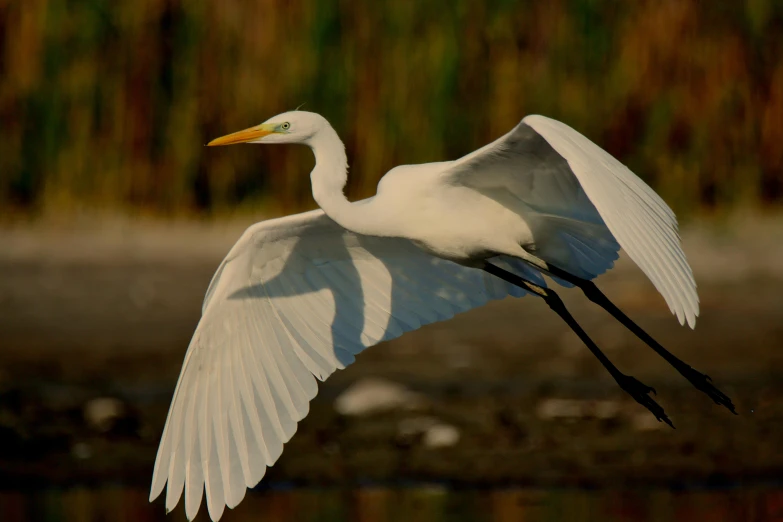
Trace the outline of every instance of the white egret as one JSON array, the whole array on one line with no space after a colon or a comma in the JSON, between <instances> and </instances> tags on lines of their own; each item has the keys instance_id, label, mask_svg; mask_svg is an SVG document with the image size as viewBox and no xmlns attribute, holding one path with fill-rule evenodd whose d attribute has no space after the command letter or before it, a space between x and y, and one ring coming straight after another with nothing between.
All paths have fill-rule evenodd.
<instances>
[{"instance_id":1,"label":"white egret","mask_svg":"<svg viewBox=\"0 0 783 522\"><path fill-rule=\"evenodd\" d=\"M197 513L205 489L210 517L218 521L226 507L235 507L278 458L317 391L317 382L353 362L355 355L372 345L506 296L538 295L567 322L626 392L660 419L671 424L663 409L650 397L651 388L620 372L581 329L540 275L546 273L565 286L574 285L625 325L714 401L735 411L731 400L712 385L707 377L672 355L621 312L590 281L612 267L621 246L653 283L681 323L694 327L699 308L695 282L680 244L675 214L655 192L618 161L571 127L540 115L527 116L513 130L488 145L458 160L394 168L382 178L375 196L352 204L344 195L348 166L344 145L326 119L311 112L295 111L277 115L263 124L216 139L208 145L243 143L302 143L311 147L317 161L310 175L313 195L321 210L261 222L249 227L219 266L206 293L201 317L185 357L155 462L150 499L157 498L167 483L166 508L174 509L184 490L186 515L191 520Z\"/></svg>"}]
</instances>

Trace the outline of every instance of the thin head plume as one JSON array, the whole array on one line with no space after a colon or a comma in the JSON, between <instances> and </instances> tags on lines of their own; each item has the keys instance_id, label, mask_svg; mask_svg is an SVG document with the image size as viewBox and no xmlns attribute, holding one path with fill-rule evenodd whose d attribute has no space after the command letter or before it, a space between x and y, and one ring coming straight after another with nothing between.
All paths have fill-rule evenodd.
<instances>
[{"instance_id":1,"label":"thin head plume","mask_svg":"<svg viewBox=\"0 0 783 522\"><path fill-rule=\"evenodd\" d=\"M296 111L297 111L307 103L305 102L302 103L293 110Z\"/></svg>"}]
</instances>

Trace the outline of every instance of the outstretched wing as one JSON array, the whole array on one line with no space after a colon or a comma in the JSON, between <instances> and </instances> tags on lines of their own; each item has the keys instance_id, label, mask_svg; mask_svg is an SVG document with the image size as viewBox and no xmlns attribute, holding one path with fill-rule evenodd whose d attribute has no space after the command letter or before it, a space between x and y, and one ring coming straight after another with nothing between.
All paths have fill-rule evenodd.
<instances>
[{"instance_id":1,"label":"outstretched wing","mask_svg":"<svg viewBox=\"0 0 783 522\"><path fill-rule=\"evenodd\" d=\"M210 518L218 521L226 505L234 508L281 454L283 445L291 438L317 392L315 377L322 380L353 362L355 355L372 345L508 295L521 296L523 291L480 271L429 256L407 240L361 236L345 231L319 210L253 225L246 231L221 264L208 288L201 319L188 349L165 426L154 469L150 500L156 498L168 482L166 505L169 511L176 506L184 488L187 518L192 519L198 511L205 488ZM497 258L496 263L542 285L540 274L512 260Z\"/></svg>"},{"instance_id":2,"label":"outstretched wing","mask_svg":"<svg viewBox=\"0 0 783 522\"><path fill-rule=\"evenodd\" d=\"M526 116L512 131L494 142L455 162L445 173L454 182L475 188L517 209L531 225L539 257L579 277L592 278L610 268L617 257L617 251L621 246L649 278L680 322L694 327L699 311L699 302L691 269L681 248L676 217L670 208L653 190L621 163L581 134L563 123L538 115Z\"/></svg>"}]
</instances>

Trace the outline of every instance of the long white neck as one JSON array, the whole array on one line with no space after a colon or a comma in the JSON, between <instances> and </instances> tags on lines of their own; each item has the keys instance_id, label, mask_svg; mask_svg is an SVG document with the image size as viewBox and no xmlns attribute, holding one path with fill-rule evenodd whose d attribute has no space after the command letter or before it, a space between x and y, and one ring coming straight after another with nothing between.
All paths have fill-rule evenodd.
<instances>
[{"instance_id":1,"label":"long white neck","mask_svg":"<svg viewBox=\"0 0 783 522\"><path fill-rule=\"evenodd\" d=\"M373 198L353 203L346 198L343 191L347 182L348 165L344 145L332 127L327 125L319 130L308 142L315 156L316 164L310 175L313 195L316 202L327 215L341 226L358 234L381 236L391 235L385 225L378 205L373 205Z\"/></svg>"}]
</instances>

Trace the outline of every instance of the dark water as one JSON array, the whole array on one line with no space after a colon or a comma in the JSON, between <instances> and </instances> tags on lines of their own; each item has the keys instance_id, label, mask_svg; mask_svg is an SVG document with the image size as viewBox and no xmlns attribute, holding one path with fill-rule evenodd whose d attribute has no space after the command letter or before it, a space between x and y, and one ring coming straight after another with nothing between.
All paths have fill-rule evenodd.
<instances>
[{"instance_id":1,"label":"dark water","mask_svg":"<svg viewBox=\"0 0 783 522\"><path fill-rule=\"evenodd\" d=\"M783 521L783 489L766 488L693 491L649 490L590 490L562 489L552 490L518 489L476 490L467 489L453 490L440 487L417 487L413 488L299 489L280 491L251 492L235 510L224 512L224 522L267 520L281 522L339 522L494 521L501 522L572 521L705 521L714 522L737 521ZM185 521L182 504L167 516L161 500L149 505L146 490L117 487L106 487L99 489L79 489L33 492L0 492L0 521L6 522L50 521L87 522L115 521L120 522ZM196 520L207 521L206 507L203 503Z\"/></svg>"}]
</instances>

